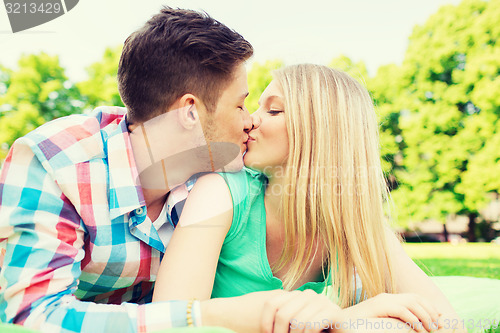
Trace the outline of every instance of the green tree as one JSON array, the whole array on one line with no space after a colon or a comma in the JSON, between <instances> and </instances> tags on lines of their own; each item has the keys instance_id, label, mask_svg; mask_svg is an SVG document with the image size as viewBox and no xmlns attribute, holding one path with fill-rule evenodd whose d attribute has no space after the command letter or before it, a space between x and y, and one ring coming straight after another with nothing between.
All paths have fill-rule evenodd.
<instances>
[{"instance_id":1,"label":"green tree","mask_svg":"<svg viewBox=\"0 0 500 333\"><path fill-rule=\"evenodd\" d=\"M406 110L408 99L403 84L394 84L394 82L403 82L402 74L398 66L393 64L383 66L379 68L375 77L368 79L368 86L375 104L375 109L378 115L380 124L380 137L382 164L388 183L390 191L397 189L399 185L396 175L399 171L404 170L403 159L403 152L406 146L402 136L402 131L399 123L401 115Z\"/></svg>"},{"instance_id":2,"label":"green tree","mask_svg":"<svg viewBox=\"0 0 500 333\"><path fill-rule=\"evenodd\" d=\"M6 93L11 82L11 78L12 72L11 70L5 67L0 64L0 97L3 97ZM0 111L1 112L4 110L2 109ZM1 113L0 116L1 118Z\"/></svg>"},{"instance_id":3,"label":"green tree","mask_svg":"<svg viewBox=\"0 0 500 333\"><path fill-rule=\"evenodd\" d=\"M368 72L365 64L363 61L355 62L351 60L348 56L342 54L332 60L328 66L332 68L340 69L340 70L344 71L360 82L366 85L366 81L368 78Z\"/></svg>"},{"instance_id":4,"label":"green tree","mask_svg":"<svg viewBox=\"0 0 500 333\"><path fill-rule=\"evenodd\" d=\"M249 95L246 100L245 104L250 113L252 113L258 109L258 101L262 93L273 78L272 73L273 70L280 68L284 66L283 62L280 60L270 60L262 64L254 62L248 74L248 79Z\"/></svg>"},{"instance_id":5,"label":"green tree","mask_svg":"<svg viewBox=\"0 0 500 333\"><path fill-rule=\"evenodd\" d=\"M480 210L487 201L485 197L487 190L497 190L490 186L476 187L473 193L477 199L473 199L466 184L472 184L477 177L489 183L480 167L473 167L480 158L483 164L494 165L496 156L483 153L489 146L488 141L497 135L500 100L498 94L500 86L500 47L497 43L500 36L500 27L497 23L500 12L500 0L466 0L457 6L444 6L422 26L417 26L413 31L403 64L399 69L400 73L385 84L397 86L392 89L401 96L389 98L392 112L399 112L397 124L401 133L401 155L403 167L394 173L401 185L393 194L402 218L408 220L436 219L444 222L448 215L467 215L469 219L469 240L475 241L475 222ZM484 194L477 200L479 192Z\"/></svg>"},{"instance_id":6,"label":"green tree","mask_svg":"<svg viewBox=\"0 0 500 333\"><path fill-rule=\"evenodd\" d=\"M121 54L122 46L118 46L114 48L107 48L104 53L102 60L91 65L86 70L89 78L85 81L77 83L77 86L80 90L85 103L85 108L91 110L98 106L103 105L124 106L118 91L117 74L119 61Z\"/></svg>"},{"instance_id":7,"label":"green tree","mask_svg":"<svg viewBox=\"0 0 500 333\"><path fill-rule=\"evenodd\" d=\"M67 78L57 56L51 56L43 52L37 55L23 55L18 62L19 70L13 71L4 68L0 69L0 94L0 115L0 159L4 158L9 148L16 139L48 121L60 117L81 112L82 103L78 89Z\"/></svg>"}]
</instances>

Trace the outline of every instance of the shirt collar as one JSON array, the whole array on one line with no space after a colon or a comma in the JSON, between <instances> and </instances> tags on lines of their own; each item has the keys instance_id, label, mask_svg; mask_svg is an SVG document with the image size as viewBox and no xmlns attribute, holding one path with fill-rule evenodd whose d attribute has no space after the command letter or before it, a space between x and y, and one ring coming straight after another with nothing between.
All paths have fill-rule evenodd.
<instances>
[{"instance_id":1,"label":"shirt collar","mask_svg":"<svg viewBox=\"0 0 500 333\"><path fill-rule=\"evenodd\" d=\"M145 202L131 145L127 123L126 114L118 124L117 128L111 131L108 136L105 143L108 161L109 173L109 206L111 219L128 213L140 207L145 206Z\"/></svg>"}]
</instances>

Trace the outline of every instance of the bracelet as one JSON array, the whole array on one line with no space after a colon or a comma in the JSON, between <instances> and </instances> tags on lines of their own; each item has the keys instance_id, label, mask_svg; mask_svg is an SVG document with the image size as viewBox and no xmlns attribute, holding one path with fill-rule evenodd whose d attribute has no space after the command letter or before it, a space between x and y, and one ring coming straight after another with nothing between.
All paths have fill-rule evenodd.
<instances>
[{"instance_id":1,"label":"bracelet","mask_svg":"<svg viewBox=\"0 0 500 333\"><path fill-rule=\"evenodd\" d=\"M188 301L186 308L186 312L187 326L190 327L194 327L194 325L192 313L193 304L195 299L192 299Z\"/></svg>"}]
</instances>

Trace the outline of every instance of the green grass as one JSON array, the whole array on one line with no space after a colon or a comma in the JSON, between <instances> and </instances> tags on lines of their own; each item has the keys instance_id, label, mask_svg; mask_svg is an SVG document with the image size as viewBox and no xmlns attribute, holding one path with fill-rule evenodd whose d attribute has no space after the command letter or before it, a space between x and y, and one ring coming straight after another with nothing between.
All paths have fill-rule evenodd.
<instances>
[{"instance_id":1,"label":"green grass","mask_svg":"<svg viewBox=\"0 0 500 333\"><path fill-rule=\"evenodd\" d=\"M470 243L454 245L447 243L408 243L403 245L406 252L417 264L426 273L431 276L464 276L483 277L500 279L500 245L487 243Z\"/></svg>"}]
</instances>

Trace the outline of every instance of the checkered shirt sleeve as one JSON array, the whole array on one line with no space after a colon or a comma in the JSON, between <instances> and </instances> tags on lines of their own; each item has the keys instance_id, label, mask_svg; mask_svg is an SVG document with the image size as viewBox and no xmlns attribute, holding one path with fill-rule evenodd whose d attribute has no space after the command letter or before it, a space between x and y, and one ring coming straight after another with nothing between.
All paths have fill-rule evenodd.
<instances>
[{"instance_id":1,"label":"checkered shirt sleeve","mask_svg":"<svg viewBox=\"0 0 500 333\"><path fill-rule=\"evenodd\" d=\"M59 184L55 173L64 172L64 163L68 162L67 150L83 148L69 142L64 150L58 151L54 161L63 165L56 172L46 159L40 158L39 153L45 149L44 156L50 153L49 142L36 142L25 137L17 140L11 149L0 173L0 249L0 266L0 321L6 323L17 323L46 332L150 332L171 327L186 326L186 301L175 301L141 304L116 302L121 295L112 294L117 288L104 280L103 286L109 285L107 289L103 287L102 293L114 298L115 304L100 304L89 301L82 301L75 295L85 262L93 259L91 249L84 248L85 240L93 234L83 221L82 211L91 211L82 209L83 205L103 209L104 202L92 202L96 197L81 198L71 201L63 187L69 184ZM81 169L70 169L74 174L74 184L70 184L79 193L93 193L91 188L85 190L84 186L103 186L103 181L91 178L96 168L106 168L104 164L83 163ZM193 313L196 324L201 324L199 302L194 302ZM124 245L140 243L141 248L148 246L131 236L124 241ZM108 270L114 265L106 265L108 275L125 276L126 272ZM59 127L65 128L67 124L62 120ZM140 268L135 280L139 281ZM152 258L140 258L141 262ZM98 246L89 241L90 246ZM138 292L133 287L131 293ZM68 135L67 140L75 137Z\"/></svg>"}]
</instances>

